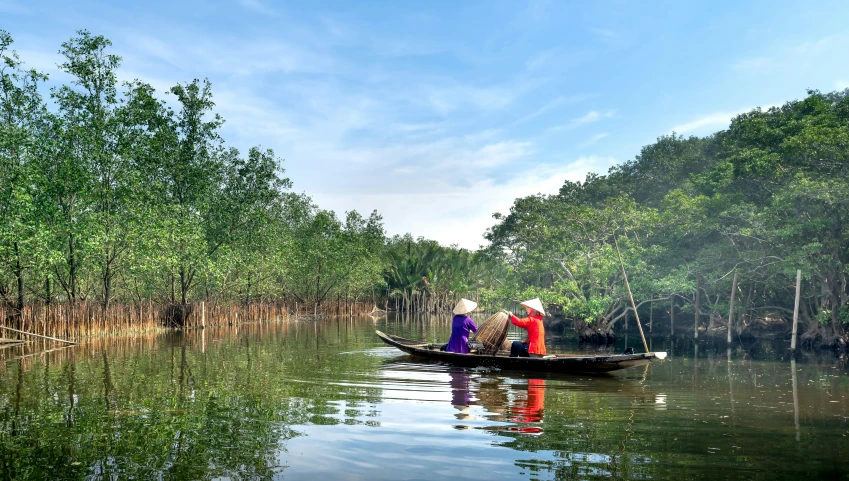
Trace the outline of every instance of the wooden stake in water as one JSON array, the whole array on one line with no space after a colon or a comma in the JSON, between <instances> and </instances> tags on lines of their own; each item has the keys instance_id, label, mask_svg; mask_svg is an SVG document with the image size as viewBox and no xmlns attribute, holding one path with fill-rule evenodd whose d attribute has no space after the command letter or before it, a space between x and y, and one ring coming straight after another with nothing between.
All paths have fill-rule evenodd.
<instances>
[{"instance_id":1,"label":"wooden stake in water","mask_svg":"<svg viewBox=\"0 0 849 481\"><path fill-rule=\"evenodd\" d=\"M32 336L49 340L67 343L72 345L76 345L79 343L75 342L61 339L32 333L19 330L3 326L0 326L0 329L3 329L22 334Z\"/></svg>"},{"instance_id":2,"label":"wooden stake in water","mask_svg":"<svg viewBox=\"0 0 849 481\"><path fill-rule=\"evenodd\" d=\"M694 339L698 339L699 333L698 326L699 328L700 308L700 285L698 277L697 279L697 283L695 295L695 312L694 316L695 318L694 335Z\"/></svg>"},{"instance_id":3,"label":"wooden stake in water","mask_svg":"<svg viewBox=\"0 0 849 481\"><path fill-rule=\"evenodd\" d=\"M800 297L801 275L801 269L797 269L796 291L795 300L795 304L794 308L792 329L791 346L791 351L796 349L797 336L798 322L798 317L800 305ZM797 434L797 441L798 439L798 432ZM795 369L794 371L794 377L795 375ZM798 427L798 421L797 424Z\"/></svg>"},{"instance_id":4,"label":"wooden stake in water","mask_svg":"<svg viewBox=\"0 0 849 481\"><path fill-rule=\"evenodd\" d=\"M796 437L796 441L800 441L800 433L799 410L798 390L797 386L796 363L795 359L791 357L792 383L793 390L794 412L794 417ZM797 275L798 278L798 272Z\"/></svg>"},{"instance_id":5,"label":"wooden stake in water","mask_svg":"<svg viewBox=\"0 0 849 481\"><path fill-rule=\"evenodd\" d=\"M734 309L735 298L737 287L738 273L735 271L732 284L732 289L730 301L730 306L728 322L727 335L727 342L730 343L732 342L732 337L731 330L733 321Z\"/></svg>"},{"instance_id":6,"label":"wooden stake in water","mask_svg":"<svg viewBox=\"0 0 849 481\"><path fill-rule=\"evenodd\" d=\"M634 310L636 320L641 336L645 351L647 354L649 351L648 344L647 344L641 325L637 311L636 305L631 291L626 272L624 266L616 237L614 235L614 241L618 257L622 271L626 286L632 306Z\"/></svg>"},{"instance_id":7,"label":"wooden stake in water","mask_svg":"<svg viewBox=\"0 0 849 481\"><path fill-rule=\"evenodd\" d=\"M674 335L675 313L675 296L671 294L670 299L670 335Z\"/></svg>"}]
</instances>

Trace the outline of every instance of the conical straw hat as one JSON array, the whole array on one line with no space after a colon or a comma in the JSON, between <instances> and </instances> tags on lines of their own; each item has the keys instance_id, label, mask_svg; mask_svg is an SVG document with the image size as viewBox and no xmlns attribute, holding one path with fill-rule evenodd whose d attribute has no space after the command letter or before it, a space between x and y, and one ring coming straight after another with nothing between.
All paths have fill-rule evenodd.
<instances>
[{"instance_id":1,"label":"conical straw hat","mask_svg":"<svg viewBox=\"0 0 849 481\"><path fill-rule=\"evenodd\" d=\"M543 315L545 315L545 312L543 308L542 304L539 298L535 298L527 301L520 303L520 305L530 308L538 312Z\"/></svg>"},{"instance_id":2,"label":"conical straw hat","mask_svg":"<svg viewBox=\"0 0 849 481\"><path fill-rule=\"evenodd\" d=\"M467 299L463 298L462 297L453 310L453 313L459 315L468 313L472 311L477 307L477 303Z\"/></svg>"}]
</instances>

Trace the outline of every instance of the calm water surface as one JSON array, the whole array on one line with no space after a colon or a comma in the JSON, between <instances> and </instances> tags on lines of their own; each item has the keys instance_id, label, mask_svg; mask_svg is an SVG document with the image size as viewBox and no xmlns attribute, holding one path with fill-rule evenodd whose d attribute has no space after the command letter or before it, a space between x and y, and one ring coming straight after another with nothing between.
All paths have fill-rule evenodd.
<instances>
[{"instance_id":1,"label":"calm water surface","mask_svg":"<svg viewBox=\"0 0 849 481\"><path fill-rule=\"evenodd\" d=\"M849 479L849 380L846 362L832 354L809 356L791 362L783 344L734 345L729 353L724 345L654 337L651 347L672 352L667 361L599 377L546 376L417 362L377 340L375 329L415 338L446 341L450 331L447 319L336 320L290 324L271 323L142 338L102 341L29 357L35 346L3 349L0 365L0 479L361 479L365 480L538 479ZM580 349L572 337L548 333L549 351L566 352ZM640 343L631 333L629 345Z\"/></svg>"}]
</instances>

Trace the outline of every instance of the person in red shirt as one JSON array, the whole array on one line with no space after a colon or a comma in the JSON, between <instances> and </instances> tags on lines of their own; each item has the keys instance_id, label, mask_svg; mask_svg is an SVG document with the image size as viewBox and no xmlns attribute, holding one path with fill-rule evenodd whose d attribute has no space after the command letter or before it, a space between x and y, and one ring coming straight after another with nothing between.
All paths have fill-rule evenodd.
<instances>
[{"instance_id":1,"label":"person in red shirt","mask_svg":"<svg viewBox=\"0 0 849 481\"><path fill-rule=\"evenodd\" d=\"M511 323L521 328L527 329L529 338L525 341L514 341L511 347L511 357L545 356L546 352L544 341L544 328L542 320L545 314L540 300L536 298L520 303L527 310L528 317L519 319L510 312L510 317Z\"/></svg>"}]
</instances>

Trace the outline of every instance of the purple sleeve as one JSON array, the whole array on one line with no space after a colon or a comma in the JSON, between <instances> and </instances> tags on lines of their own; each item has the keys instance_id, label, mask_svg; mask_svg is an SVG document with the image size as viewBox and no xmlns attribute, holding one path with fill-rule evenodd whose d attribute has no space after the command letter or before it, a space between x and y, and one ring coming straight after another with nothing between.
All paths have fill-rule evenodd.
<instances>
[{"instance_id":1,"label":"purple sleeve","mask_svg":"<svg viewBox=\"0 0 849 481\"><path fill-rule=\"evenodd\" d=\"M466 324L468 328L471 332L477 332L478 328L473 320L469 317L467 317Z\"/></svg>"}]
</instances>

